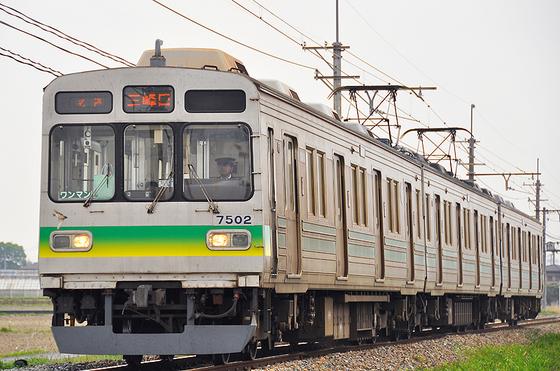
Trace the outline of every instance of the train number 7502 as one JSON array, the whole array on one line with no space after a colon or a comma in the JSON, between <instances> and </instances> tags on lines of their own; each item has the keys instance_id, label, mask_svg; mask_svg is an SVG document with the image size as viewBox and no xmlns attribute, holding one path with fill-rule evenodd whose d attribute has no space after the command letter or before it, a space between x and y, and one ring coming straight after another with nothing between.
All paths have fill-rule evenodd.
<instances>
[{"instance_id":1,"label":"train number 7502","mask_svg":"<svg viewBox=\"0 0 560 371\"><path fill-rule=\"evenodd\" d=\"M250 215L216 215L218 225L252 225L252 216Z\"/></svg>"}]
</instances>

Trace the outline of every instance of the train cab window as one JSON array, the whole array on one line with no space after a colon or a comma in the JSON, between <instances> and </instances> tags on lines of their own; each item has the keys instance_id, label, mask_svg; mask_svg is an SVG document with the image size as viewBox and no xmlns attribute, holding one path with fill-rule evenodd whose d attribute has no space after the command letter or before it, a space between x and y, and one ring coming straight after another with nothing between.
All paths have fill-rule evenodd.
<instances>
[{"instance_id":1,"label":"train cab window","mask_svg":"<svg viewBox=\"0 0 560 371\"><path fill-rule=\"evenodd\" d=\"M240 201L249 199L252 194L252 166L251 159L250 128L245 124L235 123L227 124L221 123L212 124L206 123L204 124L192 124L185 127L183 134L184 156L183 160L184 188L184 195L187 200L194 201L209 201L223 200Z\"/></svg>"},{"instance_id":2,"label":"train cab window","mask_svg":"<svg viewBox=\"0 0 560 371\"><path fill-rule=\"evenodd\" d=\"M147 201L154 200L157 194L161 193L158 199L165 200L171 198L173 194L173 132L171 127L167 125L137 125L127 126L124 131L124 196L131 201Z\"/></svg>"},{"instance_id":3,"label":"train cab window","mask_svg":"<svg viewBox=\"0 0 560 371\"><path fill-rule=\"evenodd\" d=\"M92 202L112 199L115 192L114 167L115 161L115 134L113 128L107 125L58 125L53 128L50 135L49 195L54 202L83 201L91 198Z\"/></svg>"}]
</instances>

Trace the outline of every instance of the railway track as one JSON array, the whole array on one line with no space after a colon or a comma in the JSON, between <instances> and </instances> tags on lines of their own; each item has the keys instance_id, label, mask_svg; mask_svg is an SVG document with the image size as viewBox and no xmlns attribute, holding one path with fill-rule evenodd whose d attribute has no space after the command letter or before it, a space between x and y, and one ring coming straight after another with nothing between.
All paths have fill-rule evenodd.
<instances>
[{"instance_id":1,"label":"railway track","mask_svg":"<svg viewBox=\"0 0 560 371\"><path fill-rule=\"evenodd\" d=\"M171 361L149 360L136 367L125 365L107 368L98 368L94 371L104 371L112 369L151 371L170 370L212 371L235 370L248 370L283 363L327 356L334 353L359 352L380 347L400 346L444 338L451 334L462 335L490 333L513 328L522 328L549 324L560 323L560 317L556 316L531 320L521 321L516 325L512 326L506 323L496 323L490 324L483 329L456 333L448 331L427 331L408 339L397 341L381 341L358 345L320 346L315 344L300 345L296 348L286 345L277 346L271 353L265 354L255 360L236 360L225 365L217 366L213 365L210 357L191 356L187 357L178 357Z\"/></svg>"}]
</instances>

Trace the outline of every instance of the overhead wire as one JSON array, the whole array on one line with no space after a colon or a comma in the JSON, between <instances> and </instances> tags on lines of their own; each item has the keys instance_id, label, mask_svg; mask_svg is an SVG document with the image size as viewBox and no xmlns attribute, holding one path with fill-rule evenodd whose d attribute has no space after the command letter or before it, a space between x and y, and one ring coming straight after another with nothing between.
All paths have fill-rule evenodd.
<instances>
[{"instance_id":1,"label":"overhead wire","mask_svg":"<svg viewBox=\"0 0 560 371\"><path fill-rule=\"evenodd\" d=\"M88 43L73 37L55 28L30 17L24 13L14 8L1 3L0 4L0 10L27 23L39 28L44 31L52 34L56 36L88 50L96 53L102 56L113 60L113 61L132 67L136 65L120 57L102 50Z\"/></svg>"},{"instance_id":2,"label":"overhead wire","mask_svg":"<svg viewBox=\"0 0 560 371\"><path fill-rule=\"evenodd\" d=\"M372 26L352 4L350 4L349 0L345 0L346 2L354 11L373 31L390 47L402 58L419 72L431 81L449 94L453 96L464 103L468 103L463 99L454 94L450 91L434 80L417 67L401 53L387 40Z\"/></svg>"},{"instance_id":3,"label":"overhead wire","mask_svg":"<svg viewBox=\"0 0 560 371\"><path fill-rule=\"evenodd\" d=\"M297 44L299 44L295 39L279 29L261 17L240 4L235 0L231 1L247 12L292 41ZM253 2L289 27L297 32L303 37L309 39L319 46L322 46L316 41L284 20L269 9L265 7L257 1L253 0ZM347 52L371 68L379 72L391 80L396 82L401 85L405 85L404 84L368 63L362 59L349 52ZM428 126L423 123L419 119L415 118L398 106L397 110L402 113L407 115L409 117L397 117L417 122L425 126ZM333 67L332 63L325 59L317 49L309 49L315 55L325 62L331 69ZM441 120L444 125L447 125L443 119L424 101L428 108ZM347 60L347 63L359 69L357 65ZM341 71L346 77L350 76L347 72ZM351 105L353 104L346 98L344 99ZM325 45L325 50L329 51L332 55L332 53ZM374 75L372 75L382 81L384 80ZM363 101L367 103L364 98L360 96ZM356 82L360 83L357 79L353 78ZM331 90L334 88L330 85Z\"/></svg>"},{"instance_id":4,"label":"overhead wire","mask_svg":"<svg viewBox=\"0 0 560 371\"><path fill-rule=\"evenodd\" d=\"M64 75L59 71L55 70L40 63L32 60L28 58L22 56L7 49L0 47L0 55L6 57L10 58L19 63L33 67L39 71L46 72L58 77Z\"/></svg>"},{"instance_id":5,"label":"overhead wire","mask_svg":"<svg viewBox=\"0 0 560 371\"><path fill-rule=\"evenodd\" d=\"M23 33L29 36L33 37L50 45L58 49L75 56L82 58L98 65L105 68L109 68L109 67L83 55L76 53L61 47L45 39L31 33L23 30L17 27L11 25L3 21L0 21L0 24L2 24L8 27Z\"/></svg>"},{"instance_id":6,"label":"overhead wire","mask_svg":"<svg viewBox=\"0 0 560 371\"><path fill-rule=\"evenodd\" d=\"M315 70L316 68L282 58L267 52L261 50L241 42L223 34L208 27L194 20L166 5L162 3L157 0L151 0L162 7L179 16L198 26L203 28L217 35L235 43L246 48L267 56L290 64L309 69Z\"/></svg>"}]
</instances>

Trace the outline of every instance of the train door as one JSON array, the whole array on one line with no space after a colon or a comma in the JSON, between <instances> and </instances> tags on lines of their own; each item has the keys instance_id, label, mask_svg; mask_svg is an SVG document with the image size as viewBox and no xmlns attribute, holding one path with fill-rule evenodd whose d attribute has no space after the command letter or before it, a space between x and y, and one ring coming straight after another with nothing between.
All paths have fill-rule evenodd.
<instances>
[{"instance_id":1,"label":"train door","mask_svg":"<svg viewBox=\"0 0 560 371\"><path fill-rule=\"evenodd\" d=\"M408 264L407 281L412 283L415 279L415 272L414 249L414 227L413 223L412 198L412 188L410 183L405 183L406 203L405 207L406 213L406 235L408 248L407 251L407 258Z\"/></svg>"},{"instance_id":2,"label":"train door","mask_svg":"<svg viewBox=\"0 0 560 371\"><path fill-rule=\"evenodd\" d=\"M475 236L474 240L475 252L475 270L476 268L475 277L475 281L476 287L480 287L480 238L479 231L480 233L479 226L479 215L477 210L474 210L474 226Z\"/></svg>"},{"instance_id":3,"label":"train door","mask_svg":"<svg viewBox=\"0 0 560 371\"><path fill-rule=\"evenodd\" d=\"M456 225L457 229L457 236L458 270L458 285L461 286L463 285L463 249L462 244L463 246L461 235L462 231L461 216L461 204L456 202L456 217L457 221Z\"/></svg>"},{"instance_id":4,"label":"train door","mask_svg":"<svg viewBox=\"0 0 560 371\"><path fill-rule=\"evenodd\" d=\"M284 141L285 181L285 206L286 228L286 243L288 255L287 270L288 275L297 275L301 273L301 244L299 228L300 223L299 218L298 186L297 181L298 177L297 160L297 143L296 138L286 135L284 135Z\"/></svg>"},{"instance_id":5,"label":"train door","mask_svg":"<svg viewBox=\"0 0 560 371\"><path fill-rule=\"evenodd\" d=\"M439 195L435 195L435 212L436 214L435 239L437 250L437 265L436 284L440 287L443 283L443 243L441 234L442 230L441 200Z\"/></svg>"},{"instance_id":6,"label":"train door","mask_svg":"<svg viewBox=\"0 0 560 371\"><path fill-rule=\"evenodd\" d=\"M346 202L345 177L345 171L344 158L338 155L334 155L335 192L336 212L335 216L336 238L337 271L337 277L348 277L348 265L347 226L347 218L346 211L347 207Z\"/></svg>"},{"instance_id":7,"label":"train door","mask_svg":"<svg viewBox=\"0 0 560 371\"><path fill-rule=\"evenodd\" d=\"M491 287L495 287L496 282L495 267L495 237L494 220L492 216L490 216L490 232L491 264Z\"/></svg>"},{"instance_id":8,"label":"train door","mask_svg":"<svg viewBox=\"0 0 560 371\"><path fill-rule=\"evenodd\" d=\"M271 232L271 258L272 256L271 265L271 272L273 276L277 275L278 268L277 223L277 215L275 174L276 170L275 161L276 158L275 153L275 147L274 132L272 128L268 128L268 143L269 165L269 201L271 216L270 224Z\"/></svg>"},{"instance_id":9,"label":"train door","mask_svg":"<svg viewBox=\"0 0 560 371\"><path fill-rule=\"evenodd\" d=\"M374 227L375 229L374 234L376 238L375 243L377 270L377 279L381 280L385 279L384 233L384 226L383 222L384 218L383 212L382 183L381 172L373 169L374 181L375 207L375 223Z\"/></svg>"}]
</instances>

